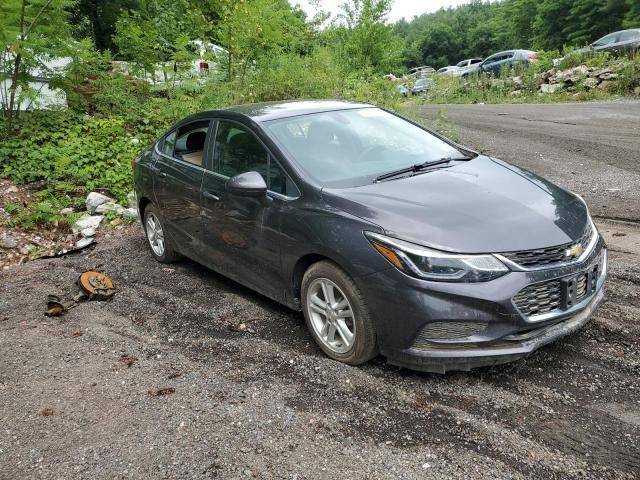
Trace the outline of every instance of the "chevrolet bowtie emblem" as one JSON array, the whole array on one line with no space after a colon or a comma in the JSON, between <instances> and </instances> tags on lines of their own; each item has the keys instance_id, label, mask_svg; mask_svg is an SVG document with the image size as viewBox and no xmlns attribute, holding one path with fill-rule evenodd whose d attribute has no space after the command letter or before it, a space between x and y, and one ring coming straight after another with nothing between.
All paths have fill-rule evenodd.
<instances>
[{"instance_id":1,"label":"chevrolet bowtie emblem","mask_svg":"<svg viewBox=\"0 0 640 480\"><path fill-rule=\"evenodd\" d=\"M566 257L571 257L576 258L580 257L583 253L584 252L584 248L580 245L576 245L572 247L568 249L567 249L565 253Z\"/></svg>"}]
</instances>

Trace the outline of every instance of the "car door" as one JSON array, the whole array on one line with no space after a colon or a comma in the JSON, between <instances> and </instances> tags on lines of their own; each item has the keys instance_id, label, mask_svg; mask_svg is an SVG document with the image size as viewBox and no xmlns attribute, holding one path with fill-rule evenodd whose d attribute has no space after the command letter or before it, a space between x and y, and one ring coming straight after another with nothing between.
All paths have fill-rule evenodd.
<instances>
[{"instance_id":1,"label":"car door","mask_svg":"<svg viewBox=\"0 0 640 480\"><path fill-rule=\"evenodd\" d=\"M508 52L502 52L492 56L487 59L481 64L481 68L484 72L497 74L499 73L506 60L513 56Z\"/></svg>"},{"instance_id":2,"label":"car door","mask_svg":"<svg viewBox=\"0 0 640 480\"><path fill-rule=\"evenodd\" d=\"M200 211L201 207L200 192L204 171L202 163L206 153L211 120L200 120L183 125L168 133L159 144L158 158L153 167L156 179L154 183L154 194L156 203L165 222L167 230L180 252L192 258L196 258L203 252Z\"/></svg>"},{"instance_id":3,"label":"car door","mask_svg":"<svg viewBox=\"0 0 640 480\"><path fill-rule=\"evenodd\" d=\"M255 134L246 125L230 120L218 119L212 157L208 159L202 185L202 200L203 239L207 248L206 258L207 266L274 299L283 301L285 291L280 259L280 246L283 242L281 228L282 218L291 207L290 203L298 196L297 189L282 167ZM268 194L263 198L247 197L229 193L225 187L228 178L254 170L262 175L268 187Z\"/></svg>"},{"instance_id":4,"label":"car door","mask_svg":"<svg viewBox=\"0 0 640 480\"><path fill-rule=\"evenodd\" d=\"M622 32L621 32L614 47L615 47L617 52L624 53L631 53L639 49L640 45L640 31L634 30L627 30Z\"/></svg>"}]
</instances>

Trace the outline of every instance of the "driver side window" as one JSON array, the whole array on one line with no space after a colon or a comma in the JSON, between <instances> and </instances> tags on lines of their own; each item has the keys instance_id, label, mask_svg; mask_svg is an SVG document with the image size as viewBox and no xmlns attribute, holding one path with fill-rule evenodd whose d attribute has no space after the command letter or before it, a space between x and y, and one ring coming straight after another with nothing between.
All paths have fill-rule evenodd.
<instances>
[{"instance_id":1,"label":"driver side window","mask_svg":"<svg viewBox=\"0 0 640 480\"><path fill-rule=\"evenodd\" d=\"M264 179L270 191L289 196L295 196L299 194L297 189L288 176L252 132L239 124L232 122L220 120L218 126L215 142L215 172L230 178L239 174L254 171L260 173Z\"/></svg>"}]
</instances>

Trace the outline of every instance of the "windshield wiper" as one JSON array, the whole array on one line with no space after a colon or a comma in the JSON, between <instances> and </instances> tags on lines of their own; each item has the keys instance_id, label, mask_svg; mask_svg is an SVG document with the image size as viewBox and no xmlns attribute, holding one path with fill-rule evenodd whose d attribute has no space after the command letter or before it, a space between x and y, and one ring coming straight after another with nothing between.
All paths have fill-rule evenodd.
<instances>
[{"instance_id":1,"label":"windshield wiper","mask_svg":"<svg viewBox=\"0 0 640 480\"><path fill-rule=\"evenodd\" d=\"M412 176L422 171L427 170L435 166L447 164L454 161L466 161L471 160L471 157L461 156L463 157L448 157L415 165L394 171L381 175L375 178L374 183L380 182L395 177L409 173L414 174Z\"/></svg>"}]
</instances>

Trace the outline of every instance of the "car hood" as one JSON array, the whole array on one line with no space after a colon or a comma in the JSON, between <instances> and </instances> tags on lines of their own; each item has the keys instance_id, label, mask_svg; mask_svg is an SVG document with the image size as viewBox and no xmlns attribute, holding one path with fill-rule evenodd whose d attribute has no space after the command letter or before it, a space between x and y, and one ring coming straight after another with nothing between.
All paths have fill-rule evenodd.
<instances>
[{"instance_id":1,"label":"car hood","mask_svg":"<svg viewBox=\"0 0 640 480\"><path fill-rule=\"evenodd\" d=\"M587 208L578 197L529 172L502 161L483 156L455 166L414 176L346 189L323 189L328 204L380 226L388 235L441 250L470 253L506 252L555 246L577 240L582 236L589 220Z\"/></svg>"}]
</instances>

